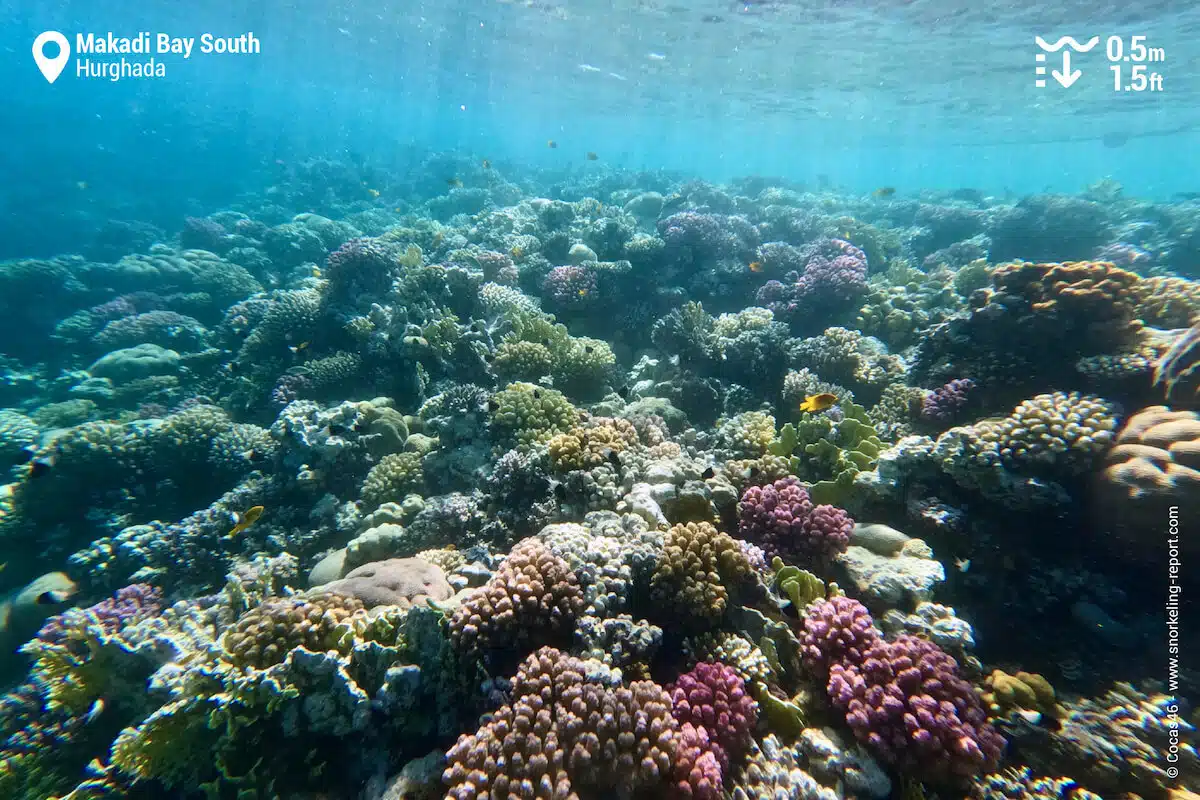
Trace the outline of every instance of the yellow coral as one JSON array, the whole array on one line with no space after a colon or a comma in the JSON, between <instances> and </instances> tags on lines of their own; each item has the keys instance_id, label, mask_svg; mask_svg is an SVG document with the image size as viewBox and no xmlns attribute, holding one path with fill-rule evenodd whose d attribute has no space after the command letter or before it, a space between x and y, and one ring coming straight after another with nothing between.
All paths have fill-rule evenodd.
<instances>
[{"instance_id":1,"label":"yellow coral","mask_svg":"<svg viewBox=\"0 0 1200 800\"><path fill-rule=\"evenodd\" d=\"M985 679L985 687L982 697L993 716L1001 717L1016 709L1020 709L1037 712L1045 716L1055 716L1057 707L1056 695L1054 689L1044 677L1038 674L1019 671L1013 676L998 669Z\"/></svg>"}]
</instances>

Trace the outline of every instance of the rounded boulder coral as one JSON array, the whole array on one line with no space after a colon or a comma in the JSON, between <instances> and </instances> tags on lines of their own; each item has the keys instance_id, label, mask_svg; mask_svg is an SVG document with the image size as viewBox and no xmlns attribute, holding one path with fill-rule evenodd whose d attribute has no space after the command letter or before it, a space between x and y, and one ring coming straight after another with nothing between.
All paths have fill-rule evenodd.
<instances>
[{"instance_id":1,"label":"rounded boulder coral","mask_svg":"<svg viewBox=\"0 0 1200 800\"><path fill-rule=\"evenodd\" d=\"M446 754L447 766L442 776L452 800L523 797L552 798L559 800L590 797L664 796L675 766L679 749L678 726L671 714L671 701L665 691L651 680L622 685L617 675L598 662L578 660L551 648L542 648L524 661L513 680L509 702L496 710L476 733L463 735Z\"/></svg>"},{"instance_id":2,"label":"rounded boulder coral","mask_svg":"<svg viewBox=\"0 0 1200 800\"><path fill-rule=\"evenodd\" d=\"M738 592L754 579L754 569L746 553L733 538L719 531L708 522L690 523L674 525L667 534L657 568L651 577L650 590L651 599L660 611L672 617L674 622L694 626L705 627L719 620L725 613L732 592Z\"/></svg>"}]
</instances>

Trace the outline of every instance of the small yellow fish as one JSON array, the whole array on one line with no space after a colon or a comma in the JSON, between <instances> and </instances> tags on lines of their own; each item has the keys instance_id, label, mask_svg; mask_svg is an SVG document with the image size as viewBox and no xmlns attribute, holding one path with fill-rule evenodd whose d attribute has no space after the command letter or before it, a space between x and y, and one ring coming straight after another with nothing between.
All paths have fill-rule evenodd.
<instances>
[{"instance_id":1,"label":"small yellow fish","mask_svg":"<svg viewBox=\"0 0 1200 800\"><path fill-rule=\"evenodd\" d=\"M491 162L487 159L482 159L482 168L486 170L491 168Z\"/></svg>"},{"instance_id":2,"label":"small yellow fish","mask_svg":"<svg viewBox=\"0 0 1200 800\"><path fill-rule=\"evenodd\" d=\"M835 405L838 399L836 395L831 393L819 393L821 394L810 395L806 397L799 407L799 411L815 413L826 410Z\"/></svg>"},{"instance_id":3,"label":"small yellow fish","mask_svg":"<svg viewBox=\"0 0 1200 800\"><path fill-rule=\"evenodd\" d=\"M893 187L882 187L872 192L872 196L878 198L887 198L893 196L897 190Z\"/></svg>"},{"instance_id":4,"label":"small yellow fish","mask_svg":"<svg viewBox=\"0 0 1200 800\"><path fill-rule=\"evenodd\" d=\"M235 525L228 534L229 538L244 531L260 518L265 509L264 506L258 505L250 508L242 515L236 517L237 521Z\"/></svg>"},{"instance_id":5,"label":"small yellow fish","mask_svg":"<svg viewBox=\"0 0 1200 800\"><path fill-rule=\"evenodd\" d=\"M396 213L403 213L403 208L401 207L394 207L393 210Z\"/></svg>"},{"instance_id":6,"label":"small yellow fish","mask_svg":"<svg viewBox=\"0 0 1200 800\"><path fill-rule=\"evenodd\" d=\"M558 145L556 141L552 139L547 140L547 147L550 149L557 149Z\"/></svg>"},{"instance_id":7,"label":"small yellow fish","mask_svg":"<svg viewBox=\"0 0 1200 800\"><path fill-rule=\"evenodd\" d=\"M586 297L588 294L588 290L584 289L580 289L579 291L578 289L578 296L581 298Z\"/></svg>"},{"instance_id":8,"label":"small yellow fish","mask_svg":"<svg viewBox=\"0 0 1200 800\"><path fill-rule=\"evenodd\" d=\"M595 161L599 159L599 157L596 152L589 151L586 155L587 160L591 161Z\"/></svg>"},{"instance_id":9,"label":"small yellow fish","mask_svg":"<svg viewBox=\"0 0 1200 800\"><path fill-rule=\"evenodd\" d=\"M368 194L370 194L372 198L377 198L381 195L380 191L374 188L368 188L367 190Z\"/></svg>"},{"instance_id":10,"label":"small yellow fish","mask_svg":"<svg viewBox=\"0 0 1200 800\"><path fill-rule=\"evenodd\" d=\"M76 184L77 189L84 190L88 189L88 183L85 181L77 181Z\"/></svg>"},{"instance_id":11,"label":"small yellow fish","mask_svg":"<svg viewBox=\"0 0 1200 800\"><path fill-rule=\"evenodd\" d=\"M453 177L446 180L447 185L452 188L460 188L464 185L461 179L457 177Z\"/></svg>"},{"instance_id":12,"label":"small yellow fish","mask_svg":"<svg viewBox=\"0 0 1200 800\"><path fill-rule=\"evenodd\" d=\"M319 267L314 266L311 273L312 277L317 278L322 278L322 273Z\"/></svg>"},{"instance_id":13,"label":"small yellow fish","mask_svg":"<svg viewBox=\"0 0 1200 800\"><path fill-rule=\"evenodd\" d=\"M311 343L309 341L305 341L293 346L289 346L289 350L294 354L298 354L307 349Z\"/></svg>"},{"instance_id":14,"label":"small yellow fish","mask_svg":"<svg viewBox=\"0 0 1200 800\"><path fill-rule=\"evenodd\" d=\"M510 251L510 255L515 259L519 259L523 257L524 251L522 247L518 246L513 246Z\"/></svg>"},{"instance_id":15,"label":"small yellow fish","mask_svg":"<svg viewBox=\"0 0 1200 800\"><path fill-rule=\"evenodd\" d=\"M762 263L758 261L752 261L748 266L749 270L754 273L761 273L764 268Z\"/></svg>"}]
</instances>

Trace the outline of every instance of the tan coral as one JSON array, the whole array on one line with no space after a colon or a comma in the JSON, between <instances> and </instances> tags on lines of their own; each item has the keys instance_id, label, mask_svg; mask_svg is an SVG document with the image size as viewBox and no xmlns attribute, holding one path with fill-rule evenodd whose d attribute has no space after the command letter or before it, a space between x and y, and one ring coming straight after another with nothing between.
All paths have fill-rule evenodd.
<instances>
[{"instance_id":1,"label":"tan coral","mask_svg":"<svg viewBox=\"0 0 1200 800\"><path fill-rule=\"evenodd\" d=\"M510 647L520 648L530 643L543 643L570 632L585 603L578 579L565 560L556 555L539 540L527 539L516 545L488 583L469 595L449 621L450 640L462 650Z\"/></svg>"},{"instance_id":2,"label":"tan coral","mask_svg":"<svg viewBox=\"0 0 1200 800\"><path fill-rule=\"evenodd\" d=\"M754 570L745 552L734 539L706 522L691 522L673 526L667 534L658 566L651 579L651 597L658 608L686 625L704 627L716 622L724 615L729 601L731 589L736 591L754 580Z\"/></svg>"},{"instance_id":3,"label":"tan coral","mask_svg":"<svg viewBox=\"0 0 1200 800\"><path fill-rule=\"evenodd\" d=\"M1048 681L1039 674L1019 671L1012 675L996 668L985 680L982 698L992 716L1002 717L1017 709L1037 712L1048 717L1056 716L1058 712L1055 691Z\"/></svg>"},{"instance_id":4,"label":"tan coral","mask_svg":"<svg viewBox=\"0 0 1200 800\"><path fill-rule=\"evenodd\" d=\"M1182 535L1183 550L1200 551L1187 512L1178 513L1178 509L1194 508L1200 499L1200 414L1189 411L1174 411L1163 405L1143 409L1130 417L1116 437L1115 444L1108 453L1097 491L1099 518L1105 528L1117 534L1120 541L1133 547L1134 553L1147 557L1158 554L1162 536L1171 525L1171 507L1177 508L1176 523Z\"/></svg>"}]
</instances>

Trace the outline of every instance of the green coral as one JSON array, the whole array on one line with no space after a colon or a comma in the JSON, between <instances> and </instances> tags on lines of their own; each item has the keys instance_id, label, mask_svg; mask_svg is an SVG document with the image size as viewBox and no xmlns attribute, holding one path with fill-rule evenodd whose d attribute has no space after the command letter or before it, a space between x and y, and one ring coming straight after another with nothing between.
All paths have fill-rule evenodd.
<instances>
[{"instance_id":1,"label":"green coral","mask_svg":"<svg viewBox=\"0 0 1200 800\"><path fill-rule=\"evenodd\" d=\"M553 365L553 357L549 349L544 345L536 342L519 340L503 342L498 347L492 363L493 369L502 380L518 380L535 381L550 375Z\"/></svg>"},{"instance_id":2,"label":"green coral","mask_svg":"<svg viewBox=\"0 0 1200 800\"><path fill-rule=\"evenodd\" d=\"M391 453L383 457L378 464L372 467L365 478L361 494L365 506L372 510L387 502L398 502L410 493L419 492L425 483L421 455L415 452Z\"/></svg>"},{"instance_id":3,"label":"green coral","mask_svg":"<svg viewBox=\"0 0 1200 800\"><path fill-rule=\"evenodd\" d=\"M836 583L831 583L827 586L822 580L812 573L784 563L777 555L772 561L771 566L775 573L773 584L790 599L793 608L799 612L815 600L842 595L843 593Z\"/></svg>"},{"instance_id":4,"label":"green coral","mask_svg":"<svg viewBox=\"0 0 1200 800\"><path fill-rule=\"evenodd\" d=\"M576 425L579 417L578 411L561 392L523 382L514 382L495 394L492 401L491 423L501 444L524 446L546 441L557 433L565 433Z\"/></svg>"},{"instance_id":5,"label":"green coral","mask_svg":"<svg viewBox=\"0 0 1200 800\"><path fill-rule=\"evenodd\" d=\"M601 340L581 337L574 338L558 353L553 369L553 378L555 386L571 396L588 399L598 399L608 382L616 363L615 355L608 343Z\"/></svg>"},{"instance_id":6,"label":"green coral","mask_svg":"<svg viewBox=\"0 0 1200 800\"><path fill-rule=\"evenodd\" d=\"M786 424L768 447L769 454L788 458L792 471L802 479L814 482L809 491L814 503L843 506L857 474L873 468L884 446L864 408L851 402L840 404L842 418L836 420L825 414L805 414L799 422Z\"/></svg>"}]
</instances>

